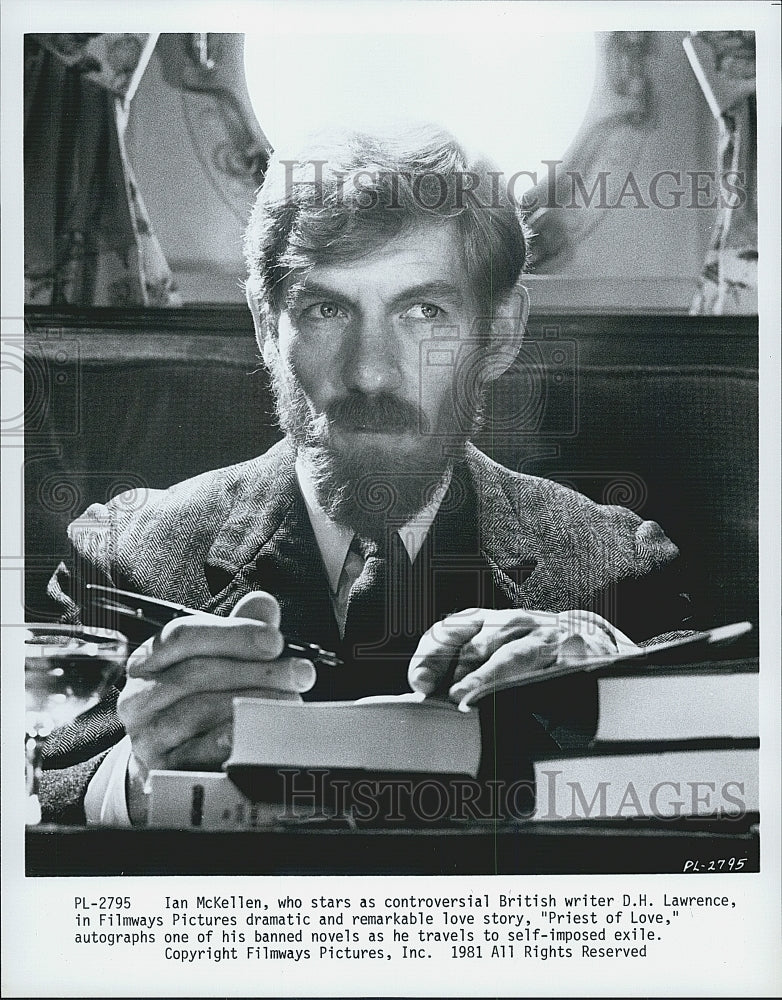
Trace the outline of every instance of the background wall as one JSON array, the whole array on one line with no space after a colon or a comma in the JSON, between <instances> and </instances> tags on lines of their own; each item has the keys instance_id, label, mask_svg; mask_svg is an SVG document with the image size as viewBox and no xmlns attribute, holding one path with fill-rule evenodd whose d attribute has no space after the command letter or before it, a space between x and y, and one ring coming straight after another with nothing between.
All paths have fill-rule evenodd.
<instances>
[{"instance_id":1,"label":"background wall","mask_svg":"<svg viewBox=\"0 0 782 1000\"><path fill-rule=\"evenodd\" d=\"M596 216L593 228L576 241L566 259L558 259L533 286L536 301L560 307L633 310L687 310L692 300L716 218L716 208L691 208L688 195L679 208L659 208L649 203L648 193L651 177L663 170L680 171L684 180L687 171L716 169L717 127L682 48L683 32L653 33L646 64L651 85L649 129L634 147L628 142L623 149L624 162L606 163L605 169L616 170L620 178L631 170L648 207L641 207L632 194L622 200L622 207L597 213L586 209L572 209ZM608 100L607 82L599 76L584 127L599 119ZM661 196L666 190L665 184L660 185Z\"/></svg>"},{"instance_id":2,"label":"background wall","mask_svg":"<svg viewBox=\"0 0 782 1000\"><path fill-rule=\"evenodd\" d=\"M208 80L209 90L199 84L199 75L186 48L189 35L161 34L130 108L126 144L150 217L185 303L244 301L240 283L244 275L241 245L243 230L260 180L254 160L263 144L262 136L251 132L257 126L244 83L243 48L240 35L222 36L229 41L221 49L215 77Z\"/></svg>"},{"instance_id":3,"label":"background wall","mask_svg":"<svg viewBox=\"0 0 782 1000\"><path fill-rule=\"evenodd\" d=\"M242 301L241 234L257 183L250 167L243 169L227 159L226 148L236 131L236 121L220 113L210 95L183 88L177 68L182 60L177 41L185 36L161 35L133 100L126 139L129 154L154 227L185 302ZM624 199L622 208L604 211L583 208L573 210L593 215L588 225L594 225L568 256L529 278L534 305L556 309L686 311L691 304L715 219L715 209L688 207L688 198L680 208L635 208L633 198ZM642 190L648 189L649 179L660 170L716 170L717 135L714 120L682 48L683 32L652 32L644 58L650 89L650 116L626 162L615 166L616 171L632 169ZM605 115L607 80L599 72L586 127ZM240 53L230 53L234 85L245 103ZM509 111L507 128L523 127L523 101L520 96L517 118Z\"/></svg>"}]
</instances>

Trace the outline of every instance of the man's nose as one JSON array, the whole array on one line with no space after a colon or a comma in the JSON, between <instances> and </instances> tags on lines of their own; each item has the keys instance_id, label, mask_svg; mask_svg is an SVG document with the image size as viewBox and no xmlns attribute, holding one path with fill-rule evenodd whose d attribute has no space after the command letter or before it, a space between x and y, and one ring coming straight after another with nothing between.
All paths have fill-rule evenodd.
<instances>
[{"instance_id":1,"label":"man's nose","mask_svg":"<svg viewBox=\"0 0 782 1000\"><path fill-rule=\"evenodd\" d=\"M397 389L401 386L402 375L399 338L392 325L380 319L368 320L357 324L346 339L343 360L343 378L347 388L356 389L368 394Z\"/></svg>"}]
</instances>

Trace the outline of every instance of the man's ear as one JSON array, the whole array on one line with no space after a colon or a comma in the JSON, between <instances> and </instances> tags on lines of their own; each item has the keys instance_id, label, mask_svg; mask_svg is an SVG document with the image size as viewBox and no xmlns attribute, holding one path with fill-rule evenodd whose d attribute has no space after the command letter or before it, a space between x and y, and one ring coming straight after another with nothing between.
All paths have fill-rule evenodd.
<instances>
[{"instance_id":1,"label":"man's ear","mask_svg":"<svg viewBox=\"0 0 782 1000\"><path fill-rule=\"evenodd\" d=\"M488 380L493 380L499 377L513 364L521 347L526 330L530 307L529 295L525 286L517 284L495 309L489 336L489 353L488 364L484 371Z\"/></svg>"}]
</instances>

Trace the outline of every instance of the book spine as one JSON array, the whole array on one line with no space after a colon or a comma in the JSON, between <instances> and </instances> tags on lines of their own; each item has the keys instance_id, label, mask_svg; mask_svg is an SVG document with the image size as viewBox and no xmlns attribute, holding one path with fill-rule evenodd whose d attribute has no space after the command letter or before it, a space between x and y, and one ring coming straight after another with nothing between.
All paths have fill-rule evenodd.
<instances>
[{"instance_id":1,"label":"book spine","mask_svg":"<svg viewBox=\"0 0 782 1000\"><path fill-rule=\"evenodd\" d=\"M658 745L656 752L611 754L608 747L602 748L605 752L590 756L552 758L535 762L535 820L617 820L634 818L679 819L686 817L741 820L759 810L758 750L752 747L711 750L672 750L661 753Z\"/></svg>"},{"instance_id":2,"label":"book spine","mask_svg":"<svg viewBox=\"0 0 782 1000\"><path fill-rule=\"evenodd\" d=\"M270 827L278 821L279 807L262 803L254 803L247 799L224 773L212 772L151 771L150 776L150 808L148 826L158 828L181 829L198 829L206 831L247 830Z\"/></svg>"}]
</instances>

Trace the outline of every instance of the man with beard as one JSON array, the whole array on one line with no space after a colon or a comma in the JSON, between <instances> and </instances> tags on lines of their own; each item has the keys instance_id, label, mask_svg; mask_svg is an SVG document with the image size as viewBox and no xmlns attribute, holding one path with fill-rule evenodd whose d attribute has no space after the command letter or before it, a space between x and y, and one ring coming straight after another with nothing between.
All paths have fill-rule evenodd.
<instances>
[{"instance_id":1,"label":"man with beard","mask_svg":"<svg viewBox=\"0 0 782 1000\"><path fill-rule=\"evenodd\" d=\"M484 390L513 363L524 333L528 300L520 281L526 257L526 234L518 210L489 162L471 160L451 135L431 129L385 137L344 134L294 160L275 159L257 199L246 236L247 296L286 438L260 458L145 495L93 506L70 530L75 562L60 566L49 587L70 620L79 620L85 582L98 582L188 605L208 613L174 621L132 655L116 710L109 699L90 723L88 740L61 735L50 746L41 800L46 816L80 818L86 788L86 818L106 822L144 822L146 775L153 768L219 768L229 754L232 700L236 695L331 699L413 690L459 700L471 691L491 692L505 681L571 658L609 651L682 625L687 601L675 584L677 550L658 526L619 506L602 507L560 485L504 469L468 443L479 422ZM582 680L563 687L540 685L546 696L513 693L484 703L487 773L521 769L531 753L583 739L595 719L594 689ZM317 672L310 661L283 656L284 636L306 639L338 653L345 666Z\"/></svg>"}]
</instances>

